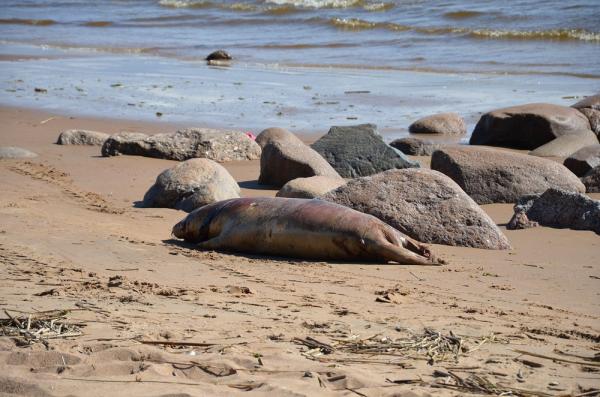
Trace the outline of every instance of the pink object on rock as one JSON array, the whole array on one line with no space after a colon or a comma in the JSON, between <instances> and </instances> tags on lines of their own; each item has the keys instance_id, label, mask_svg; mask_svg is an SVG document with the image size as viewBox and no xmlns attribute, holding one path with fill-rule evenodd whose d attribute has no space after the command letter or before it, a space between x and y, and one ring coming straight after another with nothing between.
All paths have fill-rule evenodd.
<instances>
[{"instance_id":1,"label":"pink object on rock","mask_svg":"<svg viewBox=\"0 0 600 397\"><path fill-rule=\"evenodd\" d=\"M251 132L247 131L249 132L245 132L246 136L248 136L250 139L255 140L256 140L256 136Z\"/></svg>"}]
</instances>

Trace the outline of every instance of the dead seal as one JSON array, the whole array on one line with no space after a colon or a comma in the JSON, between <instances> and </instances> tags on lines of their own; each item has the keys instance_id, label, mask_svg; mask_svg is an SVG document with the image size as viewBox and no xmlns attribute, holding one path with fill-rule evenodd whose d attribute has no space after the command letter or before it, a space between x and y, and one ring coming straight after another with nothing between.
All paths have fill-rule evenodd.
<instances>
[{"instance_id":1,"label":"dead seal","mask_svg":"<svg viewBox=\"0 0 600 397\"><path fill-rule=\"evenodd\" d=\"M441 265L443 261L435 259L428 248L374 217L340 205L316 199L278 198L263 198L245 198L225 200L199 208L175 225L172 232L177 237L197 244L201 249L233 251L310 259L350 261L388 262L393 261L401 264L422 265Z\"/></svg>"}]
</instances>

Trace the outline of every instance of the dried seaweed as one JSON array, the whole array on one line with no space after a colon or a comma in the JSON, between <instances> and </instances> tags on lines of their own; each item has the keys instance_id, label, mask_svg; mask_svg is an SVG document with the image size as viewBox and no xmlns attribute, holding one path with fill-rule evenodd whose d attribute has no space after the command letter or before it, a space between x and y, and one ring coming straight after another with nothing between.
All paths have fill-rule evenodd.
<instances>
[{"instance_id":1,"label":"dried seaweed","mask_svg":"<svg viewBox=\"0 0 600 397\"><path fill-rule=\"evenodd\" d=\"M81 324L77 324L69 323L65 318L69 311L65 310L58 310L15 316L11 315L6 309L4 312L8 318L0 319L0 336L7 336L16 338L20 342L26 344L32 344L38 342L46 344L48 339L64 338L78 336L82 335L81 328Z\"/></svg>"}]
</instances>

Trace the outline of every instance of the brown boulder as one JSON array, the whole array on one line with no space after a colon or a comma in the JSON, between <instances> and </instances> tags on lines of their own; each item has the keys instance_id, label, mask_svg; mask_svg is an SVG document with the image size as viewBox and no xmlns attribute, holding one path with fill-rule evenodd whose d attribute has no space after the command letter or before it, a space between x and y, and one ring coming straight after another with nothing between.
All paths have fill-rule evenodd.
<instances>
[{"instance_id":1,"label":"brown boulder","mask_svg":"<svg viewBox=\"0 0 600 397\"><path fill-rule=\"evenodd\" d=\"M260 175L258 181L261 184L271 185L279 187L296 178L303 178L315 176L325 176L340 179L341 177L321 155L310 147L306 145L291 132L281 129L272 128L264 131L257 138L263 145L260 163Z\"/></svg>"},{"instance_id":2,"label":"brown boulder","mask_svg":"<svg viewBox=\"0 0 600 397\"><path fill-rule=\"evenodd\" d=\"M236 181L223 166L209 159L195 158L180 163L171 168L164 171L158 176L155 183L146 193L142 203L143 207L162 207L179 209L190 212L199 207L219 201L234 198L239 198L240 189Z\"/></svg>"},{"instance_id":3,"label":"brown boulder","mask_svg":"<svg viewBox=\"0 0 600 397\"><path fill-rule=\"evenodd\" d=\"M407 137L394 140L390 144L392 147L399 150L403 153L408 155L429 156L437 149L441 148L441 145L432 142L428 140L424 140L412 137Z\"/></svg>"},{"instance_id":4,"label":"brown boulder","mask_svg":"<svg viewBox=\"0 0 600 397\"><path fill-rule=\"evenodd\" d=\"M333 178L325 176L314 176L312 177L295 179L288 182L280 189L276 196L278 197L297 198L305 198L312 199L323 195L345 184L345 180L341 178Z\"/></svg>"},{"instance_id":5,"label":"brown boulder","mask_svg":"<svg viewBox=\"0 0 600 397\"><path fill-rule=\"evenodd\" d=\"M434 152L431 161L431 168L441 172L453 179L461 188L479 204L498 203L513 203L523 195L541 193L553 187L576 192L584 192L585 188L576 176L562 165L551 160L523 154L488 148L487 147L450 147Z\"/></svg>"},{"instance_id":6,"label":"brown boulder","mask_svg":"<svg viewBox=\"0 0 600 397\"><path fill-rule=\"evenodd\" d=\"M596 135L591 131L582 131L581 133L577 134L561 136L529 152L530 155L542 157L566 157L582 148L591 145L597 144L598 142Z\"/></svg>"},{"instance_id":7,"label":"brown boulder","mask_svg":"<svg viewBox=\"0 0 600 397\"><path fill-rule=\"evenodd\" d=\"M571 106L574 108L579 109L581 109L579 110L586 108L598 110L600 110L600 93L595 95L589 96Z\"/></svg>"},{"instance_id":8,"label":"brown boulder","mask_svg":"<svg viewBox=\"0 0 600 397\"><path fill-rule=\"evenodd\" d=\"M255 141L262 149L269 141L280 141L289 139L295 142L301 141L298 137L289 131L285 129L276 127L272 127L262 131L256 138Z\"/></svg>"},{"instance_id":9,"label":"brown boulder","mask_svg":"<svg viewBox=\"0 0 600 397\"><path fill-rule=\"evenodd\" d=\"M542 103L534 103L495 110L487 113L482 116L476 126L470 139L470 145L487 145L532 150L551 141L560 136L580 133L582 131L590 130L590 125L586 117L576 109L557 105Z\"/></svg>"},{"instance_id":10,"label":"brown boulder","mask_svg":"<svg viewBox=\"0 0 600 397\"><path fill-rule=\"evenodd\" d=\"M323 196L322 199L343 205L374 216L406 234L422 242L492 249L505 249L510 248L509 242L489 216L449 178L438 172L426 169L409 168L390 170L370 176L355 179Z\"/></svg>"},{"instance_id":11,"label":"brown boulder","mask_svg":"<svg viewBox=\"0 0 600 397\"><path fill-rule=\"evenodd\" d=\"M570 155L564 162L563 164L576 175L580 177L584 175L594 168L600 165L600 144L594 144L583 148Z\"/></svg>"},{"instance_id":12,"label":"brown boulder","mask_svg":"<svg viewBox=\"0 0 600 397\"><path fill-rule=\"evenodd\" d=\"M578 110L587 117L591 128L598 138L600 141L600 110L593 109L587 108L583 108Z\"/></svg>"},{"instance_id":13,"label":"brown boulder","mask_svg":"<svg viewBox=\"0 0 600 397\"><path fill-rule=\"evenodd\" d=\"M441 113L422 118L416 121L409 126L409 132L417 134L438 134L457 135L466 133L466 124L463 118L459 115L455 113Z\"/></svg>"}]
</instances>

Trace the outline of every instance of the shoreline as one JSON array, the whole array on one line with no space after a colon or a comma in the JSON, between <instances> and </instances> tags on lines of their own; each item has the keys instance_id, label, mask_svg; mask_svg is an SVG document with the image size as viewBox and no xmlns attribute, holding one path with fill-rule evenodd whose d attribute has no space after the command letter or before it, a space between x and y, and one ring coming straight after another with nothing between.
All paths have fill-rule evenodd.
<instances>
[{"instance_id":1,"label":"shoreline","mask_svg":"<svg viewBox=\"0 0 600 397\"><path fill-rule=\"evenodd\" d=\"M314 69L286 67L259 68L237 63L227 67L209 66L202 62L184 62L173 60L156 60L142 56L97 55L78 59L54 59L11 62L1 60L0 65L6 77L0 85L5 94L0 102L3 106L24 107L91 117L127 119L176 124L200 124L217 128L259 131L274 125L282 126L297 134L324 134L333 125L374 123L388 140L408 136L407 127L420 117L443 112L457 112L466 120L469 133L460 139L467 139L480 114L489 110L522 103L547 102L568 106L595 90L589 88L596 80L568 77L544 76L434 74L423 72Z\"/></svg>"}]
</instances>

